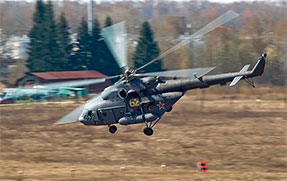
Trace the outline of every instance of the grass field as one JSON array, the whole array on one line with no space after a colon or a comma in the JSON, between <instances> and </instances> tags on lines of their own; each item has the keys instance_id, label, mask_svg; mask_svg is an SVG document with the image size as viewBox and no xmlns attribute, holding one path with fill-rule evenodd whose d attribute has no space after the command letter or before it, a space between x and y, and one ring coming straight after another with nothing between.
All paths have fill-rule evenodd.
<instances>
[{"instance_id":1,"label":"grass field","mask_svg":"<svg viewBox=\"0 0 287 181\"><path fill-rule=\"evenodd\" d=\"M205 92L205 101L201 101L201 94L189 95L182 98L174 107L172 112L167 114L154 128L154 135L150 137L145 136L142 132L144 124L124 126L118 126L118 132L113 135L109 133L107 127L87 127L79 123L64 125L52 125L58 119L79 105L79 103L69 104L29 104L1 105L0 141L0 180L148 180L287 180L287 115L286 104L280 96L274 99L269 95L260 95L262 101L256 100L259 96L249 96L245 93L234 96L210 96ZM209 170L205 173L197 173L196 168L197 161L205 161Z\"/></svg>"}]
</instances>

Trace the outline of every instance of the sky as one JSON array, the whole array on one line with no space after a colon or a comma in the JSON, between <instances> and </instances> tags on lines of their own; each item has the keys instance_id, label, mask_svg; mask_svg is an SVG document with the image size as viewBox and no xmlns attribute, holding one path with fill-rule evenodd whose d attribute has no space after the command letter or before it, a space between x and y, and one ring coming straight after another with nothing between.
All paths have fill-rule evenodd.
<instances>
[{"instance_id":1,"label":"sky","mask_svg":"<svg viewBox=\"0 0 287 181\"><path fill-rule=\"evenodd\" d=\"M236 2L241 1L243 1L241 0L209 0L207 1L213 2L228 3ZM189 0L170 0L173 1L180 1L178 2L185 1L191 1ZM95 2L100 2L103 0L95 0ZM242 0L244 1L249 1L250 2L255 0L244 0ZM111 1L122 1L120 0L108 0ZM87 0L79 0L82 1L89 1ZM133 0L136 1L143 1L141 0Z\"/></svg>"},{"instance_id":2,"label":"sky","mask_svg":"<svg viewBox=\"0 0 287 181\"><path fill-rule=\"evenodd\" d=\"M229 3L243 1L249 2L256 1L265 1L263 0L207 0L211 2L225 3ZM98 3L102 1L108 1L112 2L119 1L124 1L122 0L93 0ZM37 0L7 0L9 1L27 1L32 2ZM179 1L177 2L186 1L190 1L188 0L171 0L174 1ZM88 0L77 0L79 1L86 2L90 0ZM5 0L0 0L0 2L2 2L7 1ZM144 1L142 0L132 0L135 1ZM271 0L269 1L273 1L275 0ZM269 0L264 0L267 1ZM76 0L72 0L74 1Z\"/></svg>"}]
</instances>

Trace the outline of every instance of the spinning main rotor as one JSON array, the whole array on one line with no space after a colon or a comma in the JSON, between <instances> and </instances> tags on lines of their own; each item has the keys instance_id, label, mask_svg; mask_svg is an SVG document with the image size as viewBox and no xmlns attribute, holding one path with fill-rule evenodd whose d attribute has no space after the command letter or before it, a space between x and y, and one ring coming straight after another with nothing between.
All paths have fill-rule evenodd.
<instances>
[{"instance_id":1,"label":"spinning main rotor","mask_svg":"<svg viewBox=\"0 0 287 181\"><path fill-rule=\"evenodd\" d=\"M200 38L211 31L220 26L239 16L236 12L230 10L225 13L217 18L194 33L174 46L169 49L147 63L136 69L131 69L128 65L127 59L126 38L125 23L124 21L113 25L102 30L102 35L107 45L118 65L122 70L123 73L121 74L98 79L80 80L63 82L59 83L42 84L41 87L36 87L39 89L43 88L48 89L56 89L62 87L77 87L91 84L102 83L110 79L118 79L130 81L135 77L156 76L162 77L179 78L199 78L204 75L213 70L215 67L196 68L190 69L173 70L157 72L137 73L139 71L168 55L191 42Z\"/></svg>"},{"instance_id":2,"label":"spinning main rotor","mask_svg":"<svg viewBox=\"0 0 287 181\"><path fill-rule=\"evenodd\" d=\"M214 20L205 26L188 37L147 63L136 69L130 69L128 65L126 52L126 40L125 23L124 21L113 25L104 29L101 33L108 47L116 61L119 66L123 71L122 75L117 75L104 78L107 79L120 78L125 80L129 80L135 77L153 76L172 77L192 78L196 72L196 77L202 76L202 72L208 72L214 69L214 67L210 67L197 69L188 69L167 71L157 72L153 72L137 74L137 72L168 55L180 48L195 40L200 38L211 31L220 26L239 16L235 11L230 10L225 13Z\"/></svg>"}]
</instances>

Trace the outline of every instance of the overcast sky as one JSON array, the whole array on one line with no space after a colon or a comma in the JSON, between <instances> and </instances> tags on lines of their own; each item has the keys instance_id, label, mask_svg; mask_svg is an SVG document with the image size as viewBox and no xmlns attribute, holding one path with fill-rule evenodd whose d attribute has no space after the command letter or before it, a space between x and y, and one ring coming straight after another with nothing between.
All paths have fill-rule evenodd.
<instances>
[{"instance_id":1,"label":"overcast sky","mask_svg":"<svg viewBox=\"0 0 287 181\"><path fill-rule=\"evenodd\" d=\"M207 1L214 2L229 3L241 1L243 1L241 0L209 0ZM166 0L169 1L191 1L189 0ZM100 2L104 0L102 0L93 0L96 2ZM120 0L107 0L110 1L122 1ZM243 0L244 1L250 1L248 2L253 1L255 0L253 0ZM88 0L79 0L82 1L90 1ZM133 0L136 1L144 1L142 0Z\"/></svg>"},{"instance_id":2,"label":"overcast sky","mask_svg":"<svg viewBox=\"0 0 287 181\"><path fill-rule=\"evenodd\" d=\"M228 3L243 1L249 1L247 2L255 1L263 1L265 0L260 0L207 0L211 2ZM108 1L112 2L119 1L123 1L121 0L93 0L98 3L102 1ZM27 1L32 2L37 0L7 0L9 1ZM188 0L171 0L174 1L190 1ZM77 0L79 1L84 1L82 2L88 1L90 0ZM5 0L0 0L0 2L2 2L7 1ZM136 1L144 1L142 0L133 0ZM275 0L270 0L269 1L273 1ZM266 0L264 1L268 1L268 0ZM76 0L72 0L75 1L76 1Z\"/></svg>"}]
</instances>

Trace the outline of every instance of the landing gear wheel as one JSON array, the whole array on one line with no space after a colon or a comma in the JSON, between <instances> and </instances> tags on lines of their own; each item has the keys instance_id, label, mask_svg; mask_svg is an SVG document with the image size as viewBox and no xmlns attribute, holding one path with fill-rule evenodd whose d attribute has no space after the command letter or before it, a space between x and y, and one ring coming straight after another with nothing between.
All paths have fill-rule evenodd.
<instances>
[{"instance_id":1,"label":"landing gear wheel","mask_svg":"<svg viewBox=\"0 0 287 181\"><path fill-rule=\"evenodd\" d=\"M166 111L167 112L171 112L172 110L172 106Z\"/></svg>"},{"instance_id":2,"label":"landing gear wheel","mask_svg":"<svg viewBox=\"0 0 287 181\"><path fill-rule=\"evenodd\" d=\"M110 134L111 133L113 134L117 131L117 127L113 125L109 127Z\"/></svg>"},{"instance_id":3,"label":"landing gear wheel","mask_svg":"<svg viewBox=\"0 0 287 181\"><path fill-rule=\"evenodd\" d=\"M145 127L143 130L144 134L148 136L151 136L153 133L153 129L149 127Z\"/></svg>"}]
</instances>

